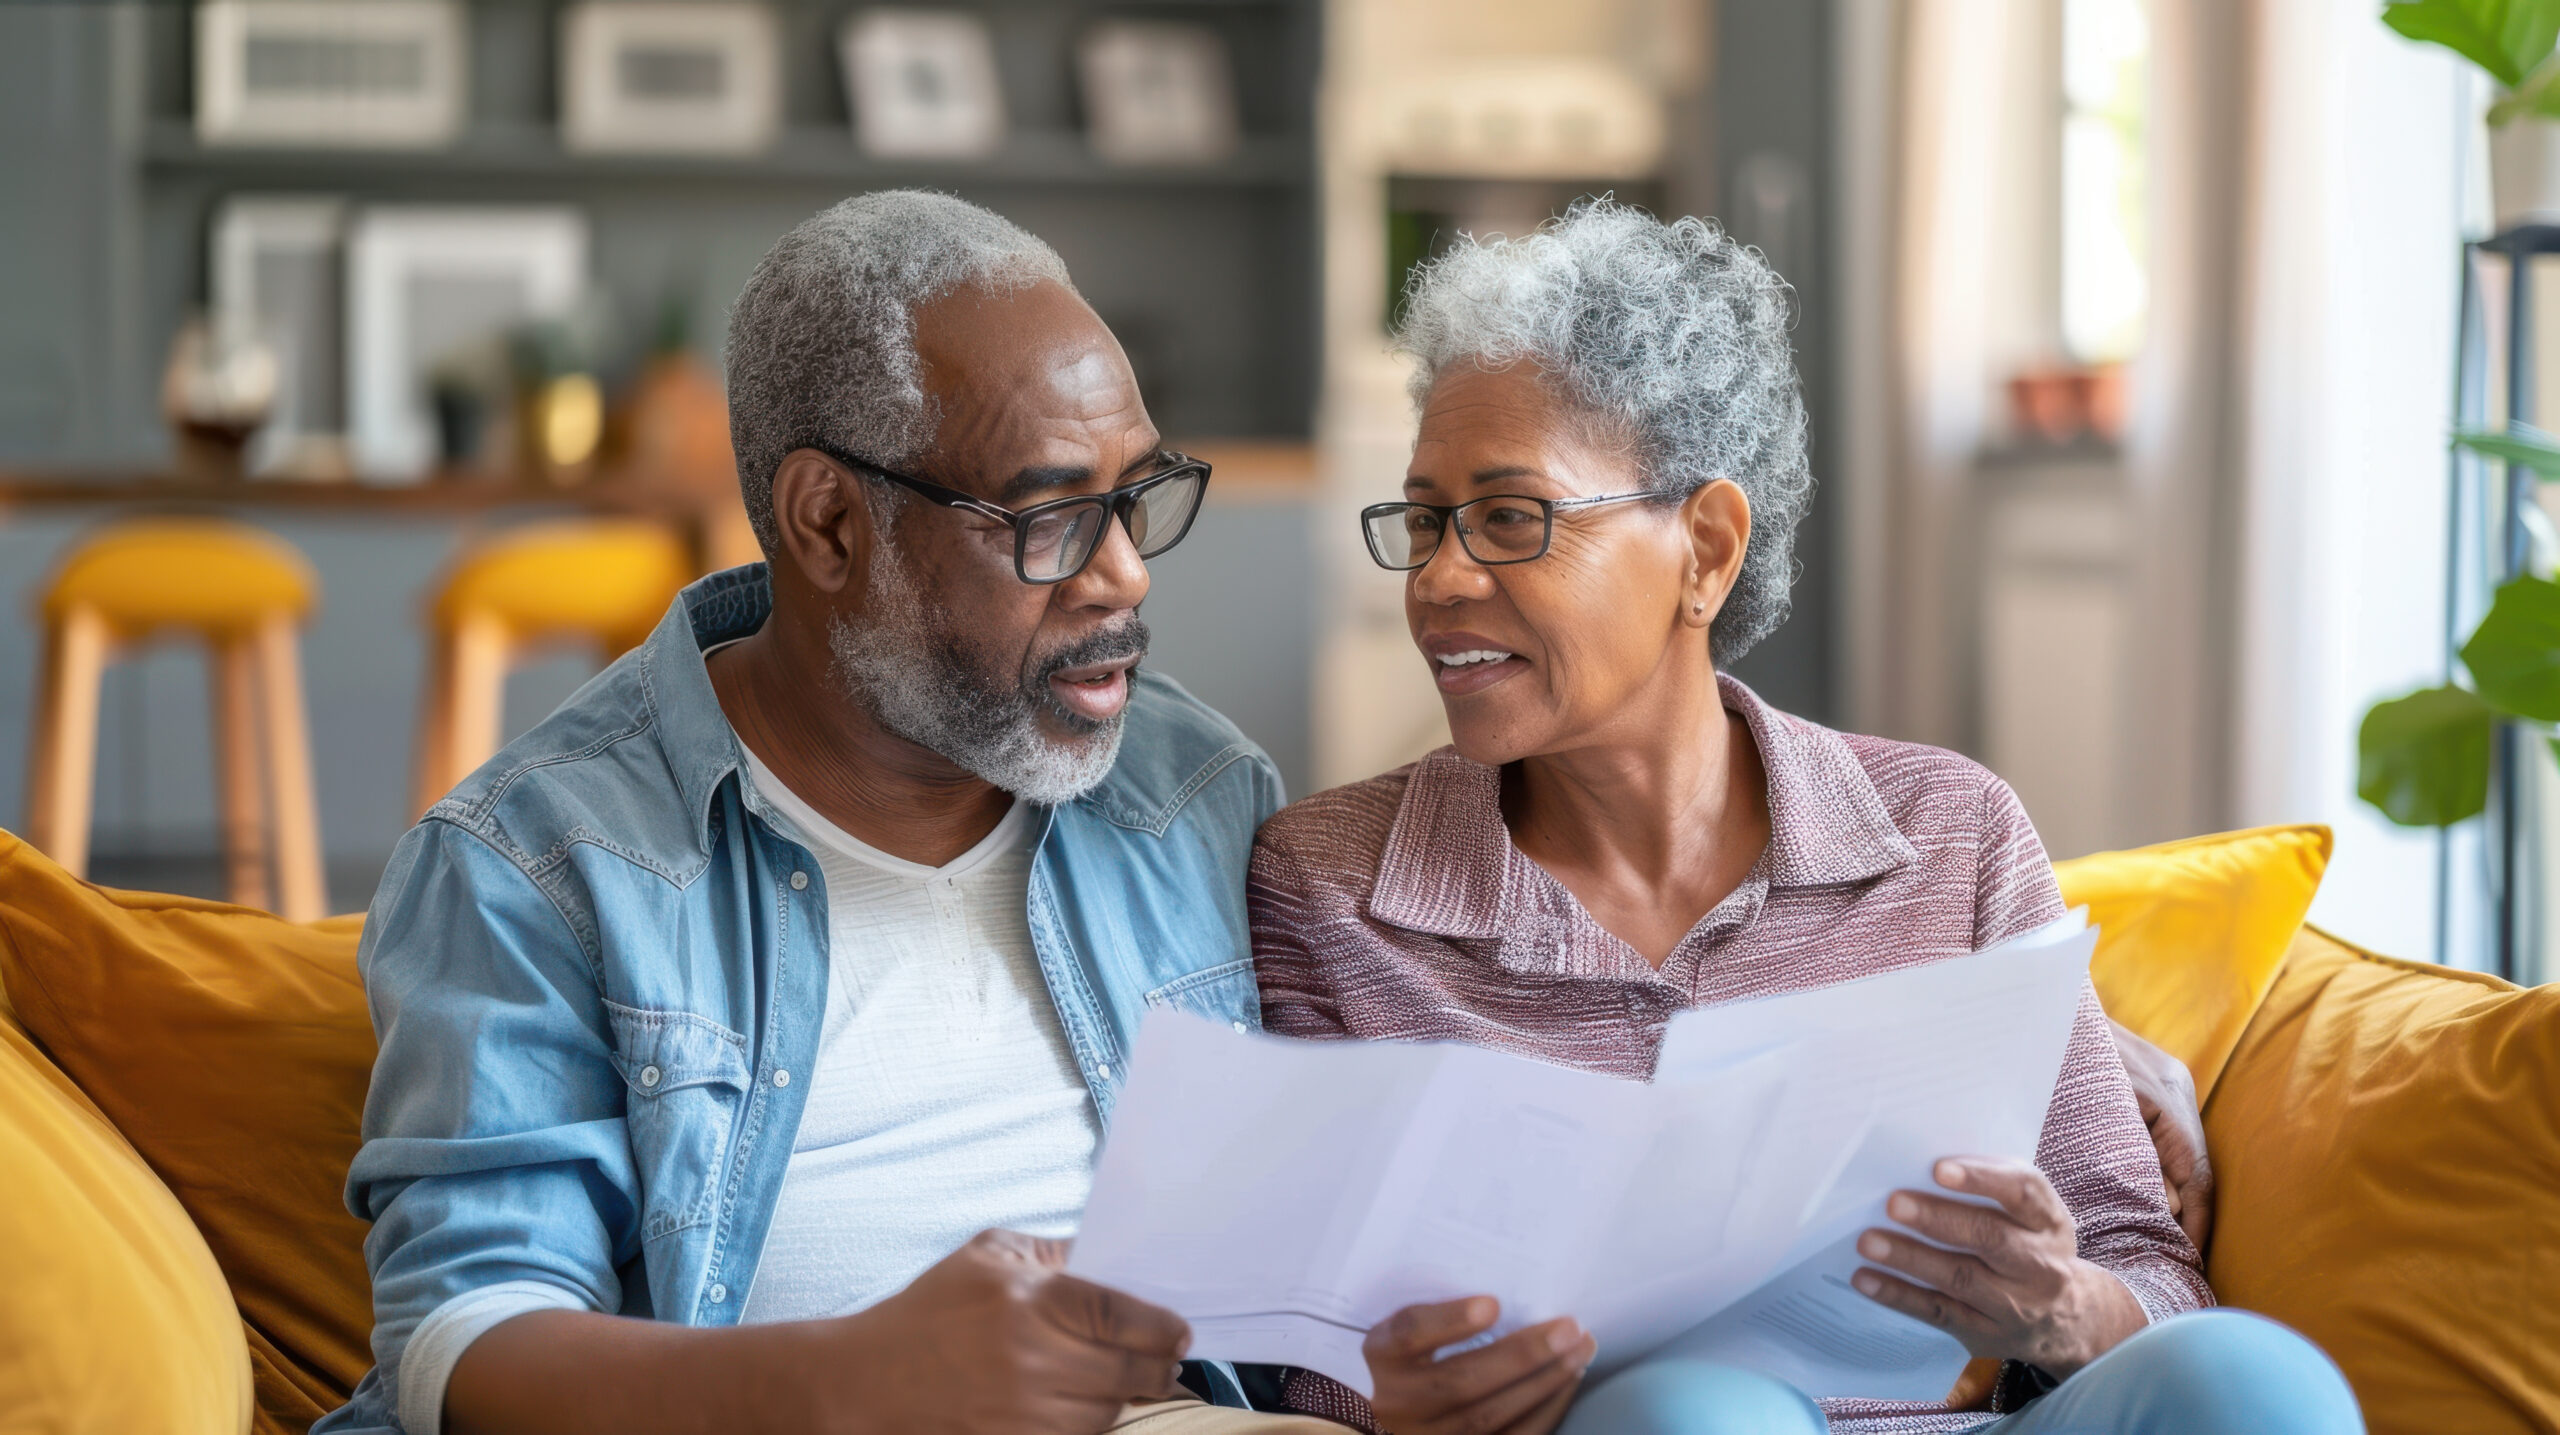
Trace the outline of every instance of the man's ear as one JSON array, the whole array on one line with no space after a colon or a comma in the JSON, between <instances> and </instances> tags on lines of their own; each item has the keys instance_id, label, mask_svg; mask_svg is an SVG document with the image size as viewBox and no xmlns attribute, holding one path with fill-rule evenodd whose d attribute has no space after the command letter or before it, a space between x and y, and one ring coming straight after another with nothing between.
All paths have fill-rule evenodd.
<instances>
[{"instance_id":1,"label":"man's ear","mask_svg":"<svg viewBox=\"0 0 2560 1435\"><path fill-rule=\"evenodd\" d=\"M787 454L775 472L772 497L777 539L782 555L808 584L822 592L834 595L859 586L867 569L874 540L870 508L855 488L863 481L817 450L802 448Z\"/></svg>"},{"instance_id":2,"label":"man's ear","mask_svg":"<svg viewBox=\"0 0 2560 1435\"><path fill-rule=\"evenodd\" d=\"M1682 523L1691 551L1682 596L1681 621L1692 627L1704 629L1712 624L1737 581L1752 530L1749 499L1739 485L1727 479L1716 479L1696 490L1681 506Z\"/></svg>"}]
</instances>

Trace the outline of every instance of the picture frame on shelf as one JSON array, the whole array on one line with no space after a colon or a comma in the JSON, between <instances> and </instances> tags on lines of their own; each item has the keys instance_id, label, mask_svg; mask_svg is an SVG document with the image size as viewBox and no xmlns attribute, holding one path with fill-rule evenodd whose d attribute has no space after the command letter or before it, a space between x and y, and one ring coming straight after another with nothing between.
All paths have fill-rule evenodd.
<instances>
[{"instance_id":1,"label":"picture frame on shelf","mask_svg":"<svg viewBox=\"0 0 2560 1435\"><path fill-rule=\"evenodd\" d=\"M643 154L754 154L770 146L779 128L781 88L778 35L772 10L746 0L580 0L562 13L560 69L562 138L572 152Z\"/></svg>"},{"instance_id":2,"label":"picture frame on shelf","mask_svg":"<svg viewBox=\"0 0 2560 1435\"><path fill-rule=\"evenodd\" d=\"M359 209L349 223L346 250L349 439L357 475L373 482L405 483L423 479L436 465L440 440L429 387L439 367L484 348L494 353L508 332L532 320L570 317L586 290L590 228L582 212L569 207L401 205Z\"/></svg>"},{"instance_id":3,"label":"picture frame on shelf","mask_svg":"<svg viewBox=\"0 0 2560 1435\"><path fill-rule=\"evenodd\" d=\"M1240 129L1230 56L1222 38L1207 26L1175 22L1109 19L1086 31L1076 50L1090 146L1103 160L1122 165L1206 164L1230 157L1237 147Z\"/></svg>"},{"instance_id":4,"label":"picture frame on shelf","mask_svg":"<svg viewBox=\"0 0 2560 1435\"><path fill-rule=\"evenodd\" d=\"M346 202L334 196L236 195L221 202L214 219L209 260L212 317L219 328L256 333L274 349L279 371L276 400L269 419L251 442L245 465L253 476L332 478L347 474L343 285Z\"/></svg>"},{"instance_id":5,"label":"picture frame on shelf","mask_svg":"<svg viewBox=\"0 0 2560 1435\"><path fill-rule=\"evenodd\" d=\"M467 90L467 19L457 0L376 0L354 5L330 0L204 0L196 9L195 129L204 144L377 148L434 148L451 143L462 130Z\"/></svg>"},{"instance_id":6,"label":"picture frame on shelf","mask_svg":"<svg viewBox=\"0 0 2560 1435\"><path fill-rule=\"evenodd\" d=\"M841 58L857 139L865 152L881 159L969 159L986 157L1002 147L1006 118L990 33L983 18L970 14L936 10L870 9L849 16L840 35Z\"/></svg>"}]
</instances>

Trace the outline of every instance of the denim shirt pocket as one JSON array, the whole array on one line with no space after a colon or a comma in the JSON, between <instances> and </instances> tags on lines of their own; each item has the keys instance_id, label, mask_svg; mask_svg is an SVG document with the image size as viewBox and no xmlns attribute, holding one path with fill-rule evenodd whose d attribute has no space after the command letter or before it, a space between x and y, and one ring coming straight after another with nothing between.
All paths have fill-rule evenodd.
<instances>
[{"instance_id":1,"label":"denim shirt pocket","mask_svg":"<svg viewBox=\"0 0 2560 1435\"><path fill-rule=\"evenodd\" d=\"M744 1037L707 1018L682 1011L632 1008L608 1000L603 1003L614 1034L616 1062L627 1085L626 1123L642 1188L642 1239L648 1242L709 1220L729 1144L752 1083Z\"/></svg>"},{"instance_id":2,"label":"denim shirt pocket","mask_svg":"<svg viewBox=\"0 0 2560 1435\"><path fill-rule=\"evenodd\" d=\"M1251 958L1230 961L1183 976L1150 990L1144 998L1147 1007L1165 1007L1248 1029L1258 1028L1260 1020L1257 983Z\"/></svg>"}]
</instances>

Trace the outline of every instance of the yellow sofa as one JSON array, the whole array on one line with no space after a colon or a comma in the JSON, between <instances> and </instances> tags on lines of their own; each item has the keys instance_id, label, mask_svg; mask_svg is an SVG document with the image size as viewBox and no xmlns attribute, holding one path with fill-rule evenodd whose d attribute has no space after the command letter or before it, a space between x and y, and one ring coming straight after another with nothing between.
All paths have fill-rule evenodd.
<instances>
[{"instance_id":1,"label":"yellow sofa","mask_svg":"<svg viewBox=\"0 0 2560 1435\"><path fill-rule=\"evenodd\" d=\"M0 1432L296 1433L343 1397L371 1362L362 1226L341 1207L338 1188L354 1148L374 1043L353 961L358 918L301 925L220 903L91 887L0 831L0 1272ZM2221 1191L2208 1271L2223 1300L2280 1318L2323 1344L2349 1374L2376 1432L2560 1432L2560 987L2534 990L2367 953L2300 924L2329 851L2322 829L2279 827L2060 864L2066 895L2091 905L2106 934L2094 969L2110 1011L2188 1062L2197 1075Z\"/></svg>"}]
</instances>

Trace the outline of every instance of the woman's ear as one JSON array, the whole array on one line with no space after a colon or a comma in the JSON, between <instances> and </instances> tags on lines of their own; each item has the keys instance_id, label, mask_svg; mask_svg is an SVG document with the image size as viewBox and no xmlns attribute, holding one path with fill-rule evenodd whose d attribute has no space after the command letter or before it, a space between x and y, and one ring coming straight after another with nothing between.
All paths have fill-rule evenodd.
<instances>
[{"instance_id":1,"label":"woman's ear","mask_svg":"<svg viewBox=\"0 0 2560 1435\"><path fill-rule=\"evenodd\" d=\"M1689 626L1704 629L1711 625L1736 582L1747 549L1751 528L1750 502L1740 486L1728 479L1714 479L1690 495L1681 508L1683 527L1690 544L1690 563L1684 580L1682 621Z\"/></svg>"},{"instance_id":2,"label":"woman's ear","mask_svg":"<svg viewBox=\"0 0 2560 1435\"><path fill-rule=\"evenodd\" d=\"M836 594L858 584L867 566L874 537L869 506L852 490L861 480L818 451L803 448L788 453L775 471L772 498L779 557L791 564L808 584L822 592Z\"/></svg>"}]
</instances>

